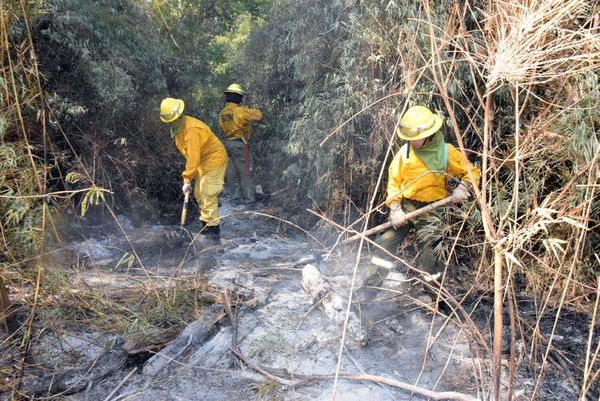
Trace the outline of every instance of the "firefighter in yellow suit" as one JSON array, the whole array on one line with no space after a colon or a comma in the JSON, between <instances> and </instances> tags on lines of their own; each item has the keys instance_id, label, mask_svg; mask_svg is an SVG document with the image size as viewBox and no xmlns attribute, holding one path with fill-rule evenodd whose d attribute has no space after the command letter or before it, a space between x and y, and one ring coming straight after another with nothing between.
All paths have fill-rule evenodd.
<instances>
[{"instance_id":1,"label":"firefighter in yellow suit","mask_svg":"<svg viewBox=\"0 0 600 401\"><path fill-rule=\"evenodd\" d=\"M232 200L239 199L246 203L252 203L256 201L256 195L249 144L252 134L251 122L260 121L263 117L262 112L256 109L246 108L241 105L245 92L239 84L233 83L224 91L225 99L225 105L219 115L219 126L226 140L225 145L231 161L227 170L227 190L232 192Z\"/></svg>"},{"instance_id":2,"label":"firefighter in yellow suit","mask_svg":"<svg viewBox=\"0 0 600 401\"><path fill-rule=\"evenodd\" d=\"M407 141L400 149L389 166L386 204L390 210L390 219L393 226L376 239L377 247L373 249L371 261L366 270L364 286L380 287L391 269L395 266L394 254L411 229L419 231L429 225L430 217L438 213L434 210L408 222L404 217L406 213L412 212L434 202L451 195L456 203L470 199L472 187L479 184L480 171L464 157L453 145L445 143L441 128L444 120L424 106L413 106L407 110L401 119L397 134L400 139ZM423 280L435 288L439 286L439 281L444 270L444 265L433 252L434 244L419 238L419 256L417 261ZM468 173L469 168L473 176Z\"/></svg>"},{"instance_id":3,"label":"firefighter in yellow suit","mask_svg":"<svg viewBox=\"0 0 600 401\"><path fill-rule=\"evenodd\" d=\"M228 161L226 149L221 142L208 126L200 120L183 114L185 103L182 99L166 98L160 104L160 117L162 122L169 124L171 135L174 139L177 148L186 160L185 170L182 174L183 180L182 193L192 192L192 182L195 182L193 192L200 209L200 219L203 228L200 233L217 242L220 240L220 222L218 210L218 196L222 192Z\"/></svg>"}]
</instances>

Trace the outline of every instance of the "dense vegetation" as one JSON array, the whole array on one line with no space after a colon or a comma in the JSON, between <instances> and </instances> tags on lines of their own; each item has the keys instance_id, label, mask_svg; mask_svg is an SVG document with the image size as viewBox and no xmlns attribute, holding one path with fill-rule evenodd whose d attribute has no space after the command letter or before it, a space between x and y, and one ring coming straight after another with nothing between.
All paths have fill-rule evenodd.
<instances>
[{"instance_id":1,"label":"dense vegetation","mask_svg":"<svg viewBox=\"0 0 600 401\"><path fill-rule=\"evenodd\" d=\"M494 83L492 132L484 150L484 94L489 76L483 66L494 61L495 44L504 39L479 26L485 16L467 3L459 10L452 1L438 3L430 11L419 2L407 3L367 1L359 3L333 2L325 9L319 1L283 2L264 27L253 34L246 49L245 76L250 77L250 85L261 97L259 104L269 105L271 131L261 153L273 174L268 181L277 189L285 188L280 197L296 199L304 206L320 208L348 223L360 213L367 213L370 198L374 197L376 206L384 197L381 183L377 186L381 170L389 156L387 152L396 122L406 104L427 103L448 117L455 117L456 130L450 118L446 118L446 139L456 144L458 133L470 159L482 167L482 156L487 150L486 197L491 208L491 221L515 241L505 250L528 279L529 289L541 297L548 293L552 275L544 268L584 255L575 266L577 282L593 285L597 272L598 230L589 230L597 224L600 208L593 186L597 179L598 131L598 75L587 65L561 63L565 77L561 80L524 78L518 89L519 102L515 104L515 85L507 78ZM467 246L483 239L482 215L472 210L467 227L457 224L446 233L434 232L430 234L455 237L460 227ZM583 7L577 18L560 20L561 28L588 29L591 9ZM558 58L572 52L585 53L585 46L580 43L560 54L545 54L549 58ZM558 41L553 28L545 28L539 43ZM585 227L584 242L572 249L572 235L582 229L581 222ZM540 17L539 30L552 16ZM522 67L536 70L535 60ZM470 41L465 40L464 31L470 30ZM515 118L515 106L519 109L518 126ZM515 172L515 151L520 159ZM452 102L443 102L442 91ZM597 62L597 54L589 57Z\"/></svg>"},{"instance_id":2,"label":"dense vegetation","mask_svg":"<svg viewBox=\"0 0 600 401\"><path fill-rule=\"evenodd\" d=\"M162 203L178 199L181 160L156 115L160 99L168 95L185 98L190 110L216 130L222 88L234 80L249 88L248 103L265 111L265 126L256 130L258 173L283 215L293 220L310 207L347 226L368 214L373 222L381 222L386 216L374 212L384 197L385 168L398 144L393 135L397 120L407 106L424 102L445 116L445 136L485 172L477 203L448 212L449 227L438 223L427 235L461 238L457 243L446 241L440 251L454 264L465 268L468 286L486 293L493 287L495 266L519 296L534 296L542 314L546 305L568 305L590 313L596 294L600 250L599 153L600 100L598 11L585 1L569 0L557 8L555 1L538 2L530 8L518 7L519 2L449 1L377 1L255 0L197 1L69 0L5 1L0 5L2 52L0 131L0 206L2 246L0 273L11 285L43 288L44 233L53 232L55 211L74 206L78 213L92 208L111 215L117 210L137 215L138 220L157 215Z\"/></svg>"}]
</instances>

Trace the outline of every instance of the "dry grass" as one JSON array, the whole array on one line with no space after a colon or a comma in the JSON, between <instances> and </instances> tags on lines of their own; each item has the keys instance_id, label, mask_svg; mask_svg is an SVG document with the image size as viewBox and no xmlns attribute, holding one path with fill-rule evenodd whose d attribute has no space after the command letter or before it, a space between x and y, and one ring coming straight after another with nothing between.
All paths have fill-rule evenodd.
<instances>
[{"instance_id":1,"label":"dry grass","mask_svg":"<svg viewBox=\"0 0 600 401\"><path fill-rule=\"evenodd\" d=\"M494 263L494 315L493 398L500 398L501 352L504 302L508 301L510 311L511 343L515 344L519 313L513 294L523 290L514 286L517 273L525 274L528 290L542 302L531 345L544 340L537 325L548 308L555 308L556 316L549 341L544 344L542 363L531 398L535 399L538 393L562 310L568 306L587 308L593 300L595 289L592 272L594 245L589 235L597 224L598 212L593 209L600 169L600 147L593 121L597 121L597 99L589 92L597 91L599 83L593 74L600 64L600 34L596 16L592 15L588 3L583 1L495 1L485 12L487 16L473 32L440 30L440 39L430 27L430 36L440 67L431 71L453 122L454 132L461 149L463 140L470 132L461 132L454 117L454 106L449 102L448 87L454 68L441 51L447 43L452 43L482 83L473 82L473 87L482 86L477 97L479 104L465 105L472 110L482 110L481 128L474 133L482 138L482 185L477 196L489 248L494 250L493 255L483 255L483 265L488 259ZM571 131L561 121L565 116L589 118L592 123ZM494 96L501 97L501 91L510 93L511 99L504 110L498 108ZM553 89L552 85L563 88L570 83L569 97L563 98L565 91ZM512 383L516 367L511 363L508 380ZM511 115L512 128L499 118ZM563 128L567 130L556 133L552 131ZM547 168L553 164L558 170Z\"/></svg>"},{"instance_id":2,"label":"dry grass","mask_svg":"<svg viewBox=\"0 0 600 401\"><path fill-rule=\"evenodd\" d=\"M526 86L543 84L560 79L566 79L585 72L598 70L600 63L600 41L595 20L591 19L591 3L586 0L565 0L505 1L495 1L491 9L487 10L485 18L480 22L487 34L478 40L467 41L471 46L469 50L463 48L462 53L477 70L484 81L489 91L493 91L506 84Z\"/></svg>"}]
</instances>

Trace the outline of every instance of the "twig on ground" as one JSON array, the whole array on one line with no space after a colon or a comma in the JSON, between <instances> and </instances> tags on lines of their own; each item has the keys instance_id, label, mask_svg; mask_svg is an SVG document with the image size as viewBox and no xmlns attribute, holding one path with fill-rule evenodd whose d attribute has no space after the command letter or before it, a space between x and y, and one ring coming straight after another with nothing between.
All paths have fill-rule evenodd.
<instances>
[{"instance_id":1,"label":"twig on ground","mask_svg":"<svg viewBox=\"0 0 600 401\"><path fill-rule=\"evenodd\" d=\"M229 295L227 291L224 291L221 295L221 297L224 307L226 313L229 319L232 326L232 330L231 347L233 349L238 349L237 338L238 333L237 326L237 315L233 313L233 311Z\"/></svg>"},{"instance_id":2,"label":"twig on ground","mask_svg":"<svg viewBox=\"0 0 600 401\"><path fill-rule=\"evenodd\" d=\"M125 376L117 385L110 394L106 397L104 401L109 401L119 390L128 379L137 371L137 367L134 367L130 372L130 373Z\"/></svg>"},{"instance_id":3,"label":"twig on ground","mask_svg":"<svg viewBox=\"0 0 600 401\"><path fill-rule=\"evenodd\" d=\"M281 378L272 374L256 365L251 361L244 356L239 349L231 348L231 351L244 363L249 367L254 370L271 380L282 385L292 387L298 384L297 383L286 379Z\"/></svg>"},{"instance_id":4,"label":"twig on ground","mask_svg":"<svg viewBox=\"0 0 600 401\"><path fill-rule=\"evenodd\" d=\"M311 312L322 304L324 296L317 301L315 302L311 306L303 315L297 325L296 330L298 330L304 322L304 321L310 313Z\"/></svg>"},{"instance_id":5,"label":"twig on ground","mask_svg":"<svg viewBox=\"0 0 600 401\"><path fill-rule=\"evenodd\" d=\"M93 383L93 382L91 379L88 383L85 393L84 397L84 401L88 401L89 399L89 394L91 390Z\"/></svg>"},{"instance_id":6,"label":"twig on ground","mask_svg":"<svg viewBox=\"0 0 600 401\"><path fill-rule=\"evenodd\" d=\"M363 368L360 364L350 353L346 353L346 357L353 363L360 372L361 374L365 375L366 373ZM390 391L387 387L380 383L374 383L378 386L384 390L392 399L396 398Z\"/></svg>"}]
</instances>

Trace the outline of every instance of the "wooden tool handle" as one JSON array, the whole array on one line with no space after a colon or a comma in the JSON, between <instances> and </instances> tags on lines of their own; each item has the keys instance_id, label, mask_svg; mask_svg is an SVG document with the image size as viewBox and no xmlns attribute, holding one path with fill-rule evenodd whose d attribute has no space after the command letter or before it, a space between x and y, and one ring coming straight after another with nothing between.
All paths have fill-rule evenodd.
<instances>
[{"instance_id":1,"label":"wooden tool handle","mask_svg":"<svg viewBox=\"0 0 600 401\"><path fill-rule=\"evenodd\" d=\"M452 196L448 196L448 197L430 204L424 207L409 213L405 215L406 220L408 221L417 217L425 213L437 208L445 205L452 202L453 200ZM365 232L357 234L343 241L342 240L342 244L347 244L359 239L363 236L368 236L382 231L392 227L392 222L387 222L377 226L365 231Z\"/></svg>"},{"instance_id":2,"label":"wooden tool handle","mask_svg":"<svg viewBox=\"0 0 600 401\"><path fill-rule=\"evenodd\" d=\"M190 193L189 192L185 192L184 196L184 200L183 207L181 215L181 220L180 225L183 227L185 224L186 219L187 215L188 204L189 200Z\"/></svg>"}]
</instances>

